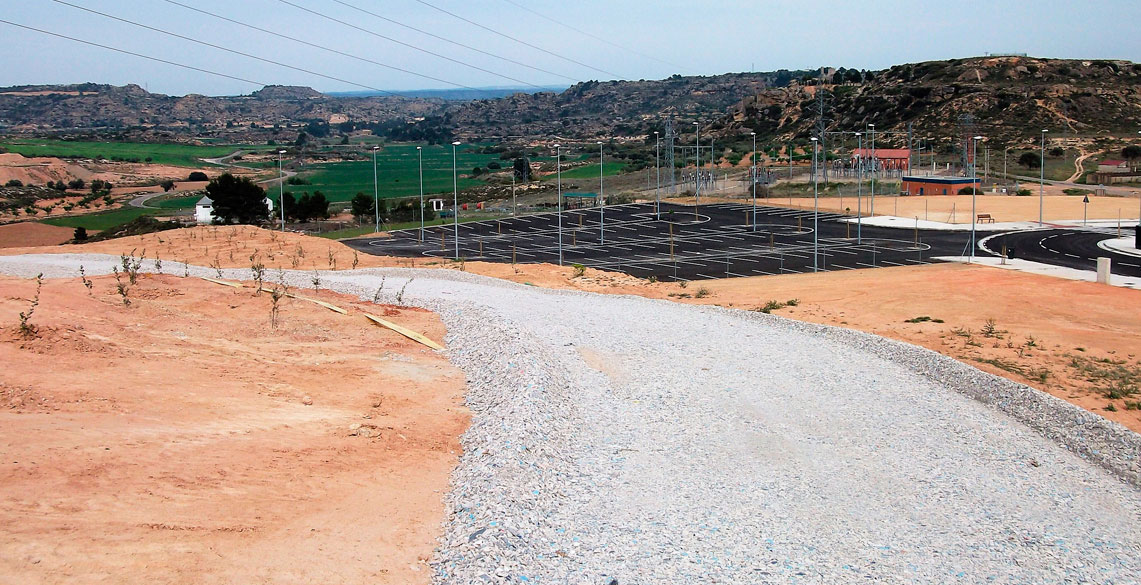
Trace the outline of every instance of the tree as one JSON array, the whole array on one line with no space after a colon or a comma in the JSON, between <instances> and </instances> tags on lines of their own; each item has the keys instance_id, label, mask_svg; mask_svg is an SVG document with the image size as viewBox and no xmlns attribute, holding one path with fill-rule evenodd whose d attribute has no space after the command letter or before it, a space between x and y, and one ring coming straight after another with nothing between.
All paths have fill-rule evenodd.
<instances>
[{"instance_id":1,"label":"tree","mask_svg":"<svg viewBox=\"0 0 1141 585\"><path fill-rule=\"evenodd\" d=\"M481 167L475 166L472 171L472 177L481 175L484 171Z\"/></svg>"},{"instance_id":2,"label":"tree","mask_svg":"<svg viewBox=\"0 0 1141 585\"><path fill-rule=\"evenodd\" d=\"M188 177L188 181L208 181L209 179L207 175L203 172L199 171L192 171Z\"/></svg>"},{"instance_id":3,"label":"tree","mask_svg":"<svg viewBox=\"0 0 1141 585\"><path fill-rule=\"evenodd\" d=\"M17 179L10 179L5 185L5 187L22 187L23 185L22 181L21 181Z\"/></svg>"},{"instance_id":4,"label":"tree","mask_svg":"<svg viewBox=\"0 0 1141 585\"><path fill-rule=\"evenodd\" d=\"M67 185L69 189L80 190L84 188L85 182L81 179L77 178L69 181Z\"/></svg>"},{"instance_id":5,"label":"tree","mask_svg":"<svg viewBox=\"0 0 1141 585\"><path fill-rule=\"evenodd\" d=\"M1048 152L1050 156L1055 157L1062 157L1065 153L1064 149L1060 147L1052 147Z\"/></svg>"},{"instance_id":6,"label":"tree","mask_svg":"<svg viewBox=\"0 0 1141 585\"><path fill-rule=\"evenodd\" d=\"M73 235L73 240L77 242L81 242L87 240L88 236L87 232L85 228L81 226L74 228Z\"/></svg>"},{"instance_id":7,"label":"tree","mask_svg":"<svg viewBox=\"0 0 1141 585\"><path fill-rule=\"evenodd\" d=\"M1032 152L1023 152L1017 160L1018 164L1030 169L1037 168L1041 166L1040 154Z\"/></svg>"},{"instance_id":8,"label":"tree","mask_svg":"<svg viewBox=\"0 0 1141 585\"><path fill-rule=\"evenodd\" d=\"M164 192L168 192L175 187L175 181L168 179L166 179L159 184L163 188Z\"/></svg>"},{"instance_id":9,"label":"tree","mask_svg":"<svg viewBox=\"0 0 1141 585\"><path fill-rule=\"evenodd\" d=\"M92 194L97 194L103 192L109 192L113 187L112 183L98 179L94 179L90 184L90 189Z\"/></svg>"},{"instance_id":10,"label":"tree","mask_svg":"<svg viewBox=\"0 0 1141 585\"><path fill-rule=\"evenodd\" d=\"M265 202L266 196L263 189L248 178L237 178L228 172L211 181L206 187L206 191L213 203L213 212L217 223L226 224L234 223L245 224L257 224L268 220L268 208Z\"/></svg>"},{"instance_id":11,"label":"tree","mask_svg":"<svg viewBox=\"0 0 1141 585\"><path fill-rule=\"evenodd\" d=\"M1122 149L1121 153L1123 157L1131 162L1135 161L1141 157L1141 146L1134 145L1130 145Z\"/></svg>"},{"instance_id":12,"label":"tree","mask_svg":"<svg viewBox=\"0 0 1141 585\"><path fill-rule=\"evenodd\" d=\"M357 219L358 223L363 223L366 218L375 218L375 207L373 198L362 192L358 192L350 201L351 214Z\"/></svg>"},{"instance_id":13,"label":"tree","mask_svg":"<svg viewBox=\"0 0 1141 585\"><path fill-rule=\"evenodd\" d=\"M287 193L286 202L286 215L295 219L299 222L307 222L313 219L327 219L330 215L328 211L328 207L329 203L325 195L320 190L312 194L304 192L294 202L292 194Z\"/></svg>"}]
</instances>

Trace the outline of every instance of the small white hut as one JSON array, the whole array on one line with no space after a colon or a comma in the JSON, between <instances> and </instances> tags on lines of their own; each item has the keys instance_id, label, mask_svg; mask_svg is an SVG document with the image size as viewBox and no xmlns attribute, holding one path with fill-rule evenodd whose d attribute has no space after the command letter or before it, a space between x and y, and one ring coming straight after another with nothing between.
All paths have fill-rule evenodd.
<instances>
[{"instance_id":1,"label":"small white hut","mask_svg":"<svg viewBox=\"0 0 1141 585\"><path fill-rule=\"evenodd\" d=\"M213 202L208 196L204 196L195 204L195 220L198 225L208 225L213 224L215 217L213 211ZM271 216L273 215L274 207L273 201L267 197L264 201Z\"/></svg>"}]
</instances>

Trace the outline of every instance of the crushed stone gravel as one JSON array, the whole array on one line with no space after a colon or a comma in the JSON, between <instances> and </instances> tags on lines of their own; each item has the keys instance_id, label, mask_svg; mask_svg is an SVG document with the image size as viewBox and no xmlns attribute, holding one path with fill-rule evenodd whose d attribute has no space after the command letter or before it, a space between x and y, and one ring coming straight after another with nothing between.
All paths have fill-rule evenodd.
<instances>
[{"instance_id":1,"label":"crushed stone gravel","mask_svg":"<svg viewBox=\"0 0 1141 585\"><path fill-rule=\"evenodd\" d=\"M321 286L371 300L383 282L380 298L437 310L448 327L448 356L466 373L472 421L447 500L448 514L433 566L437 583L1131 583L1141 579L1141 436L1060 400L924 349L858 332L746 312L629 297L540 289L452 271L395 269L321 272ZM0 257L0 272L22 276L75 277L81 262L89 274L109 272L118 257L45 255ZM295 288L311 288L312 272L271 272L266 280L281 279ZM249 270L223 270L223 278L249 279ZM214 269L189 267L191 275L216 276ZM166 273L183 274L182 264L167 262Z\"/></svg>"}]
</instances>

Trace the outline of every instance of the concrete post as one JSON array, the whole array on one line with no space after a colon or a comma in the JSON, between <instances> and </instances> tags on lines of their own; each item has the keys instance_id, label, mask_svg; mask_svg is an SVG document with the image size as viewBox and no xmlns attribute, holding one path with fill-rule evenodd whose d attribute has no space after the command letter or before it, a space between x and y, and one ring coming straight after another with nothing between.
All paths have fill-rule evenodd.
<instances>
[{"instance_id":1,"label":"concrete post","mask_svg":"<svg viewBox=\"0 0 1141 585\"><path fill-rule=\"evenodd\" d=\"M1101 284L1110 284L1110 277L1111 259L1107 257L1097 257L1097 282Z\"/></svg>"}]
</instances>

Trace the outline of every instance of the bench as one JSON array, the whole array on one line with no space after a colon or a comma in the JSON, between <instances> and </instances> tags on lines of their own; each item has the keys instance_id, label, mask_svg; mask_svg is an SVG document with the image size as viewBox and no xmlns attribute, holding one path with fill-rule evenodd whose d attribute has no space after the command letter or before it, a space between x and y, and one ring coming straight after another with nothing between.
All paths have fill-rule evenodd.
<instances>
[{"instance_id":1,"label":"bench","mask_svg":"<svg viewBox=\"0 0 1141 585\"><path fill-rule=\"evenodd\" d=\"M977 223L995 223L995 220L992 215L988 213L982 214L977 214Z\"/></svg>"}]
</instances>

